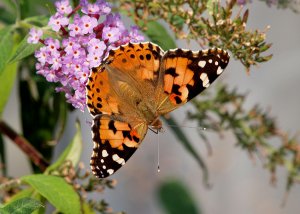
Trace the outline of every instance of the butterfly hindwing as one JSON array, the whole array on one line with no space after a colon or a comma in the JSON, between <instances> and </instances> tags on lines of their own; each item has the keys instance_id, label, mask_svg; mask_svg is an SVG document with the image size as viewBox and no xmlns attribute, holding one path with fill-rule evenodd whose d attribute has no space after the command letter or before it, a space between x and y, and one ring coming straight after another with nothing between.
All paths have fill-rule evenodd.
<instances>
[{"instance_id":1,"label":"butterfly hindwing","mask_svg":"<svg viewBox=\"0 0 300 214\"><path fill-rule=\"evenodd\" d=\"M229 61L229 56L226 51L219 49L211 49L195 52L188 50L177 49L175 50L171 50L166 52L162 60L163 90L169 99L164 101L159 110L163 114L164 114L189 101L204 90L209 87L216 78L223 72Z\"/></svg>"},{"instance_id":2,"label":"butterfly hindwing","mask_svg":"<svg viewBox=\"0 0 300 214\"><path fill-rule=\"evenodd\" d=\"M93 148L93 152L90 163L93 173L98 177L103 178L108 176L116 172L119 168L123 166L136 150L139 146L145 135L147 130L147 128L138 129L134 128L128 123L115 118L111 116L103 115L97 115L94 119L92 127L94 147Z\"/></svg>"}]
</instances>

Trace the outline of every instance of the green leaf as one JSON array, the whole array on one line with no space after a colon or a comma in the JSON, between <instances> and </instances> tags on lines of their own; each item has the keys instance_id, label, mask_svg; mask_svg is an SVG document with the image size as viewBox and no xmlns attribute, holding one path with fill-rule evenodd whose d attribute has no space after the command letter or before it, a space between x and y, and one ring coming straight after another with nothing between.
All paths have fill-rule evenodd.
<instances>
[{"instance_id":1,"label":"green leaf","mask_svg":"<svg viewBox=\"0 0 300 214\"><path fill-rule=\"evenodd\" d=\"M45 203L45 198L43 197L35 191L34 190L31 186L30 188L25 189L12 196L12 199L11 197L10 202L26 197L29 197L34 199L38 201L42 204L44 205ZM41 214L45 213L45 206L43 206L33 212L33 214Z\"/></svg>"},{"instance_id":2,"label":"green leaf","mask_svg":"<svg viewBox=\"0 0 300 214\"><path fill-rule=\"evenodd\" d=\"M10 57L13 47L13 39L12 32L13 28L12 26L8 26L3 28L0 30L0 50L1 48L0 55L0 76L1 74L5 68L5 67L7 64L8 60Z\"/></svg>"},{"instance_id":3,"label":"green leaf","mask_svg":"<svg viewBox=\"0 0 300 214\"><path fill-rule=\"evenodd\" d=\"M37 14L54 14L55 12L55 6L51 0L42 0L44 1L38 0L31 0L27 1L23 0L21 1L17 1L20 2L20 8L22 16L22 18L31 17L36 15Z\"/></svg>"},{"instance_id":4,"label":"green leaf","mask_svg":"<svg viewBox=\"0 0 300 214\"><path fill-rule=\"evenodd\" d=\"M38 27L43 27L47 25L49 21L49 16L42 15L40 16L34 16L27 18L24 20L22 21L27 22L34 25Z\"/></svg>"},{"instance_id":5,"label":"green leaf","mask_svg":"<svg viewBox=\"0 0 300 214\"><path fill-rule=\"evenodd\" d=\"M172 214L180 214L184 213L193 214L198 214L202 213L198 210L196 204L200 204L195 202L192 196L188 190L181 182L177 181L168 181L161 184L158 190L159 198L161 203L167 212L165 213Z\"/></svg>"},{"instance_id":6,"label":"green leaf","mask_svg":"<svg viewBox=\"0 0 300 214\"><path fill-rule=\"evenodd\" d=\"M13 14L17 13L16 12L16 7L13 1L9 0L2 0L1 2L6 10Z\"/></svg>"},{"instance_id":7,"label":"green leaf","mask_svg":"<svg viewBox=\"0 0 300 214\"><path fill-rule=\"evenodd\" d=\"M66 182L63 178L50 175L36 174L22 177L21 180L27 183L32 186L35 190L43 196L60 212L65 213L80 214L81 207L80 206L80 201L79 196L73 188L73 187Z\"/></svg>"},{"instance_id":8,"label":"green leaf","mask_svg":"<svg viewBox=\"0 0 300 214\"><path fill-rule=\"evenodd\" d=\"M1 93L0 100L0 119L4 109L4 108L7 102L11 92L11 90L15 81L17 70L18 65L17 63L13 63L8 65L7 65L2 73L0 73L0 95Z\"/></svg>"},{"instance_id":9,"label":"green leaf","mask_svg":"<svg viewBox=\"0 0 300 214\"><path fill-rule=\"evenodd\" d=\"M171 24L175 26L178 30L182 30L182 27L183 29L185 23L185 19L178 15L171 13L169 14L168 14L170 21Z\"/></svg>"},{"instance_id":10,"label":"green leaf","mask_svg":"<svg viewBox=\"0 0 300 214\"><path fill-rule=\"evenodd\" d=\"M32 188L27 188L29 189L25 189L17 193L11 197L9 202L15 201L20 199L23 198L27 197L31 197L34 191Z\"/></svg>"},{"instance_id":11,"label":"green leaf","mask_svg":"<svg viewBox=\"0 0 300 214\"><path fill-rule=\"evenodd\" d=\"M34 51L38 49L38 48L42 46L42 44L40 43L35 44L31 44L27 43L28 35L23 38L23 39L19 44L15 52L11 58L9 59L9 63L12 63L20 60L34 53Z\"/></svg>"},{"instance_id":12,"label":"green leaf","mask_svg":"<svg viewBox=\"0 0 300 214\"><path fill-rule=\"evenodd\" d=\"M176 48L176 44L174 41L174 40L164 27L159 23L155 21L151 21L147 23L147 29L144 33L149 37L151 41L159 45L162 49L166 50L174 48Z\"/></svg>"},{"instance_id":13,"label":"green leaf","mask_svg":"<svg viewBox=\"0 0 300 214\"><path fill-rule=\"evenodd\" d=\"M71 161L74 167L77 166L78 163L80 159L82 151L82 146L83 146L81 133L80 124L78 120L76 123L76 125L77 131L74 136L72 141L60 156L57 161L47 168L46 173L50 172L53 170L55 170L65 162L66 160Z\"/></svg>"},{"instance_id":14,"label":"green leaf","mask_svg":"<svg viewBox=\"0 0 300 214\"><path fill-rule=\"evenodd\" d=\"M6 8L2 7L0 7L0 19L2 23L9 24L14 24L15 20L16 17L12 14L16 14L15 13L9 12Z\"/></svg>"},{"instance_id":15,"label":"green leaf","mask_svg":"<svg viewBox=\"0 0 300 214\"><path fill-rule=\"evenodd\" d=\"M180 127L180 125L176 123L176 121L171 117L167 119L163 117L164 120L169 124L171 129L174 134L180 141L184 147L196 160L200 166L203 172L203 180L205 185L208 186L209 186L208 182L208 178L209 176L207 167L201 156L198 154L192 145L192 144L188 139L184 133L179 127Z\"/></svg>"},{"instance_id":16,"label":"green leaf","mask_svg":"<svg viewBox=\"0 0 300 214\"><path fill-rule=\"evenodd\" d=\"M40 202L36 200L31 198L26 197L10 202L12 203L9 203L2 208L0 208L0 213L21 214L27 214L31 213L39 208L43 206Z\"/></svg>"}]
</instances>

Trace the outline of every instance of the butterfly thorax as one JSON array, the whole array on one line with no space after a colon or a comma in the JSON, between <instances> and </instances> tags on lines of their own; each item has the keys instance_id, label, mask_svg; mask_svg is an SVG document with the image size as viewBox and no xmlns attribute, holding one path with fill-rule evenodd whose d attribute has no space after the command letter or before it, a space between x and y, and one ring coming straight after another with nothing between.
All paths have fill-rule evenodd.
<instances>
[{"instance_id":1,"label":"butterfly thorax","mask_svg":"<svg viewBox=\"0 0 300 214\"><path fill-rule=\"evenodd\" d=\"M111 84L110 87L110 91L115 94L115 96L119 102L119 113L127 112L124 116L127 121L142 122L148 125L152 124L152 122L156 121L158 116L155 104L156 104L155 89L156 85L149 81L146 81L142 83L135 81L131 75L122 73L120 70L112 68L108 66L107 68L108 72L108 79Z\"/></svg>"},{"instance_id":2,"label":"butterfly thorax","mask_svg":"<svg viewBox=\"0 0 300 214\"><path fill-rule=\"evenodd\" d=\"M159 131L162 129L162 123L159 118L160 117L156 117L156 119L152 121L149 125L150 127Z\"/></svg>"}]
</instances>

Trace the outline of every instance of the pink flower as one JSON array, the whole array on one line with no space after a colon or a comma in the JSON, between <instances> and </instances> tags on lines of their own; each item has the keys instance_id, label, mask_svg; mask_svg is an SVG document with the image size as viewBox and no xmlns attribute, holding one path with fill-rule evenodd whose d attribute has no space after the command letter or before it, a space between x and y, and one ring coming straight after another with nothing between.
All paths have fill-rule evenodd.
<instances>
[{"instance_id":1,"label":"pink flower","mask_svg":"<svg viewBox=\"0 0 300 214\"><path fill-rule=\"evenodd\" d=\"M97 26L98 24L98 22L96 18L87 16L88 15L86 15L82 17L81 20L82 23L81 24L82 33L85 34L91 33L93 32L93 28Z\"/></svg>"},{"instance_id":2,"label":"pink flower","mask_svg":"<svg viewBox=\"0 0 300 214\"><path fill-rule=\"evenodd\" d=\"M69 19L65 17L64 18L61 14L57 13L53 16L51 16L49 21L48 24L52 29L53 30L56 32L58 32L62 26L65 26L69 24Z\"/></svg>"},{"instance_id":3,"label":"pink flower","mask_svg":"<svg viewBox=\"0 0 300 214\"><path fill-rule=\"evenodd\" d=\"M119 38L121 35L120 30L118 28L114 27L104 27L103 30L102 37L105 41L106 39L110 42L109 43L117 42L115 41L119 40Z\"/></svg>"},{"instance_id":4,"label":"pink flower","mask_svg":"<svg viewBox=\"0 0 300 214\"><path fill-rule=\"evenodd\" d=\"M139 32L139 28L137 26L133 26L132 28L131 26L131 31L129 33L129 37L131 42L136 42L143 41L144 39L144 38Z\"/></svg>"},{"instance_id":5,"label":"pink flower","mask_svg":"<svg viewBox=\"0 0 300 214\"><path fill-rule=\"evenodd\" d=\"M47 38L44 43L45 43L46 47L46 50L52 53L57 53L59 48L60 48L60 44L59 40L50 38Z\"/></svg>"},{"instance_id":6,"label":"pink flower","mask_svg":"<svg viewBox=\"0 0 300 214\"><path fill-rule=\"evenodd\" d=\"M35 52L35 56L38 60L40 63L40 65L45 65L47 59L49 55L46 47L42 47L37 51Z\"/></svg>"},{"instance_id":7,"label":"pink flower","mask_svg":"<svg viewBox=\"0 0 300 214\"><path fill-rule=\"evenodd\" d=\"M89 53L87 56L87 60L89 63L91 68L92 67L98 67L100 65L102 57L101 59L101 55L100 55L96 52L91 52L93 53Z\"/></svg>"},{"instance_id":8,"label":"pink flower","mask_svg":"<svg viewBox=\"0 0 300 214\"><path fill-rule=\"evenodd\" d=\"M59 1L55 2L55 5L58 13L62 14L62 15L71 13L72 11L72 7L70 5L69 0L61 0L63 1Z\"/></svg>"},{"instance_id":9,"label":"pink flower","mask_svg":"<svg viewBox=\"0 0 300 214\"><path fill-rule=\"evenodd\" d=\"M27 40L28 43L36 44L40 41L39 40L43 34L43 31L41 29L37 29L34 28L30 29L29 36Z\"/></svg>"},{"instance_id":10,"label":"pink flower","mask_svg":"<svg viewBox=\"0 0 300 214\"><path fill-rule=\"evenodd\" d=\"M66 53L69 54L71 54L73 51L73 49L79 49L77 48L81 47L77 42L75 38L74 37L70 37L66 39L63 39L62 44Z\"/></svg>"},{"instance_id":11,"label":"pink flower","mask_svg":"<svg viewBox=\"0 0 300 214\"><path fill-rule=\"evenodd\" d=\"M57 11L55 15L51 16L48 24L54 32L58 32L61 37L61 41L50 37L42 41L40 38L42 34L41 30L31 29L29 33L28 42L33 43L42 42L44 46L35 52L35 56L38 62L36 64L37 73L44 76L48 82L59 82L60 86L56 88L56 92L63 92L68 102L72 104L75 108L79 108L83 112L86 105L86 100L85 86L87 82L90 71L93 67L97 67L101 64L105 52L106 56L109 50L130 41L140 42L144 39L139 33L137 28L133 28L129 32L125 27L121 19L120 15L111 13L111 9L108 3L103 0L98 0L93 4L88 2L88 0L80 0L81 10L85 15L75 12L73 17L68 18L64 16L73 12L68 0L63 0L55 3Z\"/></svg>"},{"instance_id":12,"label":"pink flower","mask_svg":"<svg viewBox=\"0 0 300 214\"><path fill-rule=\"evenodd\" d=\"M96 52L100 55L102 55L104 51L106 48L106 46L104 42L99 40L99 39L94 38L92 39L88 42L88 51L91 52Z\"/></svg>"}]
</instances>

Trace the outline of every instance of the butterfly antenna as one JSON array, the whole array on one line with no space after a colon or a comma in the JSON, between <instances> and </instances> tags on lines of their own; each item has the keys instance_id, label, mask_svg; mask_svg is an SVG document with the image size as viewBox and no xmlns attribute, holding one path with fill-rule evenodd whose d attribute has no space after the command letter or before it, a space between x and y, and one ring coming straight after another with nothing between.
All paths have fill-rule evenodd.
<instances>
[{"instance_id":1,"label":"butterfly antenna","mask_svg":"<svg viewBox=\"0 0 300 214\"><path fill-rule=\"evenodd\" d=\"M208 129L204 127L194 127L190 126L178 125L172 125L166 124L165 126L173 127L177 127L190 128L195 128L200 130L205 131Z\"/></svg>"},{"instance_id":2,"label":"butterfly antenna","mask_svg":"<svg viewBox=\"0 0 300 214\"><path fill-rule=\"evenodd\" d=\"M157 169L158 174L160 172L160 168L159 157L160 159L159 155L160 157L159 150L159 143L160 145L159 136L159 132L157 133L158 139L157 143L158 142L157 146L158 156L157 162L158 160Z\"/></svg>"}]
</instances>

